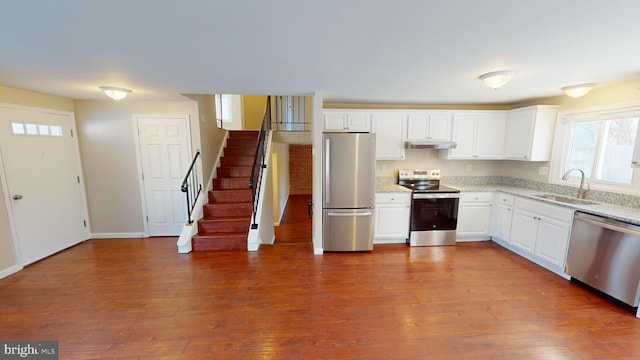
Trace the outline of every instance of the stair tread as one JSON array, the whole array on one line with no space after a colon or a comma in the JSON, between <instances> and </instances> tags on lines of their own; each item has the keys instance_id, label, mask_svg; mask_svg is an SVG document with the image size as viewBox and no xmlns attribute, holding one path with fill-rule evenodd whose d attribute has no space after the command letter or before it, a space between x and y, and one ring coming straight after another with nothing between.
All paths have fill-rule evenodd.
<instances>
[{"instance_id":1,"label":"stair tread","mask_svg":"<svg viewBox=\"0 0 640 360\"><path fill-rule=\"evenodd\" d=\"M247 187L246 189L217 189L209 190L209 192L212 192L217 194L226 192L230 193L234 192L239 193L248 192L246 191L251 192L251 189ZM237 201L240 202L247 202L245 201Z\"/></svg>"},{"instance_id":2,"label":"stair tread","mask_svg":"<svg viewBox=\"0 0 640 360\"><path fill-rule=\"evenodd\" d=\"M245 220L249 222L250 222L251 218L251 216L218 216L216 217L208 218L204 217L198 220L199 221L230 221L239 220L237 221Z\"/></svg>"},{"instance_id":3,"label":"stair tread","mask_svg":"<svg viewBox=\"0 0 640 360\"><path fill-rule=\"evenodd\" d=\"M225 207L230 207L247 205L251 205L253 203L250 201L238 201L236 202L214 203L208 203L203 205L206 206Z\"/></svg>"},{"instance_id":4,"label":"stair tread","mask_svg":"<svg viewBox=\"0 0 640 360\"><path fill-rule=\"evenodd\" d=\"M200 239L215 239L229 237L246 237L248 233L248 229L246 232L223 232L207 234L198 234L193 236L193 239L197 238Z\"/></svg>"}]
</instances>

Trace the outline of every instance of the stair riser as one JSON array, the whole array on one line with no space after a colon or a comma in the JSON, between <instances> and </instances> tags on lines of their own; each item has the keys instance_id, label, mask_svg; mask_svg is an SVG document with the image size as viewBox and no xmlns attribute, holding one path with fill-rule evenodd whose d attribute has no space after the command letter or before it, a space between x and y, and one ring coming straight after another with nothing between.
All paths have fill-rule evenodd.
<instances>
[{"instance_id":1,"label":"stair riser","mask_svg":"<svg viewBox=\"0 0 640 360\"><path fill-rule=\"evenodd\" d=\"M231 250L247 250L247 234L244 235L238 235L221 237L212 239L210 238L202 238L198 236L194 236L192 239L192 251L208 251Z\"/></svg>"},{"instance_id":2,"label":"stair riser","mask_svg":"<svg viewBox=\"0 0 640 360\"><path fill-rule=\"evenodd\" d=\"M219 233L240 232L244 232L248 231L250 224L250 217L245 219L235 220L206 220L206 219L198 221L198 235L206 235Z\"/></svg>"},{"instance_id":3,"label":"stair riser","mask_svg":"<svg viewBox=\"0 0 640 360\"><path fill-rule=\"evenodd\" d=\"M224 150L224 155L227 156L255 156L255 145L250 147L239 146L227 147Z\"/></svg>"},{"instance_id":4,"label":"stair riser","mask_svg":"<svg viewBox=\"0 0 640 360\"><path fill-rule=\"evenodd\" d=\"M238 147L245 148L251 148L255 150L257 146L257 139L228 139L226 144L226 148Z\"/></svg>"},{"instance_id":5,"label":"stair riser","mask_svg":"<svg viewBox=\"0 0 640 360\"><path fill-rule=\"evenodd\" d=\"M245 178L217 178L213 180L213 189L219 190L226 189L249 189L249 178L247 177Z\"/></svg>"},{"instance_id":6,"label":"stair riser","mask_svg":"<svg viewBox=\"0 0 640 360\"><path fill-rule=\"evenodd\" d=\"M247 178L251 176L252 167L248 166L246 167L218 167L216 174L217 178L243 177Z\"/></svg>"},{"instance_id":7,"label":"stair riser","mask_svg":"<svg viewBox=\"0 0 640 360\"><path fill-rule=\"evenodd\" d=\"M208 204L204 206L204 210L203 214L205 219L218 217L223 216L241 216L250 217L252 214L252 203L248 202L243 203L223 204Z\"/></svg>"},{"instance_id":8,"label":"stair riser","mask_svg":"<svg viewBox=\"0 0 640 360\"><path fill-rule=\"evenodd\" d=\"M240 166L241 167L249 167L253 166L253 157L245 156L226 156L220 159L221 166L228 167Z\"/></svg>"},{"instance_id":9,"label":"stair riser","mask_svg":"<svg viewBox=\"0 0 640 360\"><path fill-rule=\"evenodd\" d=\"M251 190L213 190L208 192L209 203L221 203L244 202L251 202L252 199Z\"/></svg>"},{"instance_id":10,"label":"stair riser","mask_svg":"<svg viewBox=\"0 0 640 360\"><path fill-rule=\"evenodd\" d=\"M228 138L231 139L240 139L245 138L256 139L259 135L259 131L229 131L229 135Z\"/></svg>"}]
</instances>

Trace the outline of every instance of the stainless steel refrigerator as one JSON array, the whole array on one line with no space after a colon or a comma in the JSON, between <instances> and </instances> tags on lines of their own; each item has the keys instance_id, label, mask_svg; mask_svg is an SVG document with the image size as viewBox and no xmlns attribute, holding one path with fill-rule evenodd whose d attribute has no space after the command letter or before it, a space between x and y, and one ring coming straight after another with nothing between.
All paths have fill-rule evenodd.
<instances>
[{"instance_id":1,"label":"stainless steel refrigerator","mask_svg":"<svg viewBox=\"0 0 640 360\"><path fill-rule=\"evenodd\" d=\"M323 251L368 251L373 249L375 178L375 134L365 133L324 133L323 139Z\"/></svg>"}]
</instances>

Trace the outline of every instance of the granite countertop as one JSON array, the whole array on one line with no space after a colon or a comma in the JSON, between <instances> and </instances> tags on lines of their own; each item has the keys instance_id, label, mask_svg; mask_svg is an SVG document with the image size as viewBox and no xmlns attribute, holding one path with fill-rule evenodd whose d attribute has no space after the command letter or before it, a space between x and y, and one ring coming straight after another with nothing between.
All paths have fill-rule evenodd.
<instances>
[{"instance_id":1,"label":"granite countertop","mask_svg":"<svg viewBox=\"0 0 640 360\"><path fill-rule=\"evenodd\" d=\"M395 183L380 183L376 184L376 192L411 192L411 190Z\"/></svg>"},{"instance_id":2,"label":"granite countertop","mask_svg":"<svg viewBox=\"0 0 640 360\"><path fill-rule=\"evenodd\" d=\"M483 185L461 184L442 184L447 186L461 190L461 192L493 192L498 191L527 198L533 200L555 205L570 208L582 212L605 217L629 223L640 226L640 209L636 208L620 206L596 201L597 205L591 205L569 204L541 198L533 195L548 194L553 193L542 191L512 186L498 185Z\"/></svg>"}]
</instances>

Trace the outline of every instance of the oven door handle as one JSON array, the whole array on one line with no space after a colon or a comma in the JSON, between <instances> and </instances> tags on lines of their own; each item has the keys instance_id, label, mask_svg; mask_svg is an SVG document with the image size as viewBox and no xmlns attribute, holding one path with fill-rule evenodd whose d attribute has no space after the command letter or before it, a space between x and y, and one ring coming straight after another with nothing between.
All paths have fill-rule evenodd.
<instances>
[{"instance_id":1,"label":"oven door handle","mask_svg":"<svg viewBox=\"0 0 640 360\"><path fill-rule=\"evenodd\" d=\"M418 193L414 192L412 195L413 200L414 199L451 199L458 198L460 197L459 193Z\"/></svg>"}]
</instances>

